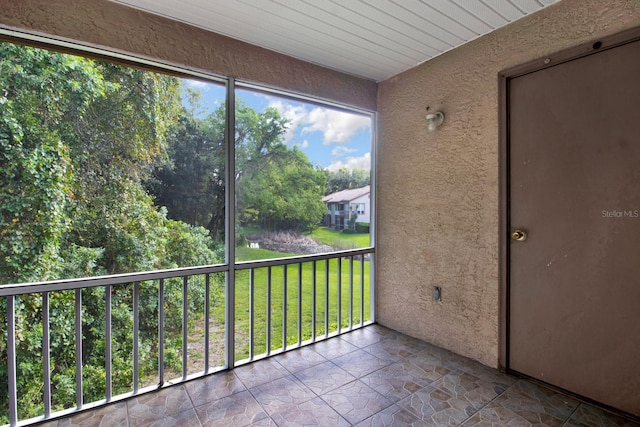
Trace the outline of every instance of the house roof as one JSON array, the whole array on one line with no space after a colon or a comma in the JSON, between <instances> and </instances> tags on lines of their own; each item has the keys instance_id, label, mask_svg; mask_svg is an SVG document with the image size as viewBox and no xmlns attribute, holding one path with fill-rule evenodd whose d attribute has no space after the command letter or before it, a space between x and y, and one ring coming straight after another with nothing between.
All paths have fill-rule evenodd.
<instances>
[{"instance_id":1,"label":"house roof","mask_svg":"<svg viewBox=\"0 0 640 427\"><path fill-rule=\"evenodd\" d=\"M233 0L112 0L119 3L194 25L218 33L310 62L375 81L381 81L552 4L559 0L426 0L306 1L258 0L243 1Z\"/></svg>"},{"instance_id":2,"label":"house roof","mask_svg":"<svg viewBox=\"0 0 640 427\"><path fill-rule=\"evenodd\" d=\"M370 193L370 185L364 187L355 189L344 190L324 196L322 200L327 203L332 202L348 202L359 198Z\"/></svg>"}]
</instances>

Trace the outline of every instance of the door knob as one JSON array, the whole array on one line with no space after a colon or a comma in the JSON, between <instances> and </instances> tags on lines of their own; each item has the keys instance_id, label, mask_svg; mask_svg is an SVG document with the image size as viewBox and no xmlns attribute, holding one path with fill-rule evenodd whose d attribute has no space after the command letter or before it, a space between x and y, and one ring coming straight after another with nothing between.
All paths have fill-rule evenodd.
<instances>
[{"instance_id":1,"label":"door knob","mask_svg":"<svg viewBox=\"0 0 640 427\"><path fill-rule=\"evenodd\" d=\"M512 234L513 241L514 240L518 241L522 241L526 240L527 236L526 232L523 230L515 230Z\"/></svg>"}]
</instances>

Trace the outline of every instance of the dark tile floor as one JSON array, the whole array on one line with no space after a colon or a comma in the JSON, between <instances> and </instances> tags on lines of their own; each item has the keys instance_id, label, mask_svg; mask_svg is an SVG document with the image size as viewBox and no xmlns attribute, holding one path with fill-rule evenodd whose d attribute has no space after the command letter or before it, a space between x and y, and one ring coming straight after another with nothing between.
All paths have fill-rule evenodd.
<instances>
[{"instance_id":1,"label":"dark tile floor","mask_svg":"<svg viewBox=\"0 0 640 427\"><path fill-rule=\"evenodd\" d=\"M372 325L351 333L218 374L47 424L53 426L283 426L503 426L629 426L638 425L567 396L518 378L501 373L468 359L377 325Z\"/></svg>"}]
</instances>

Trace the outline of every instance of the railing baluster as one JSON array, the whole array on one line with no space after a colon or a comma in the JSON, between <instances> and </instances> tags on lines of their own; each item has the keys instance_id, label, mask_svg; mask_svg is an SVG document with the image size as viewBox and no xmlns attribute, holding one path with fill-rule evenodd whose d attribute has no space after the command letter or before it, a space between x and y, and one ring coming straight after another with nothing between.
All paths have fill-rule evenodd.
<instances>
[{"instance_id":1,"label":"railing baluster","mask_svg":"<svg viewBox=\"0 0 640 427\"><path fill-rule=\"evenodd\" d=\"M342 286L341 274L342 270L342 258L338 258L337 261L337 332L340 333L342 328L341 322L342 318Z\"/></svg>"},{"instance_id":2,"label":"railing baluster","mask_svg":"<svg viewBox=\"0 0 640 427\"><path fill-rule=\"evenodd\" d=\"M158 304L158 371L159 385L162 386L164 382L164 348L165 340L164 333L165 335L164 326L165 321L164 302L164 279L159 279Z\"/></svg>"},{"instance_id":3,"label":"railing baluster","mask_svg":"<svg viewBox=\"0 0 640 427\"><path fill-rule=\"evenodd\" d=\"M370 288L369 296L370 306L370 317L369 321L375 322L376 311L375 300L375 291L376 293L375 284L375 254L371 252L370 257L369 270L370 278L369 282Z\"/></svg>"},{"instance_id":4,"label":"railing baluster","mask_svg":"<svg viewBox=\"0 0 640 427\"><path fill-rule=\"evenodd\" d=\"M302 263L298 263L298 288L297 292L298 298L298 305L297 310L298 314L297 323L297 329L298 333L297 342L299 347L302 342Z\"/></svg>"},{"instance_id":5,"label":"railing baluster","mask_svg":"<svg viewBox=\"0 0 640 427\"><path fill-rule=\"evenodd\" d=\"M283 284L282 307L282 349L286 351L287 341L287 304L288 300L287 296L288 286L288 267L286 263L282 268L283 274Z\"/></svg>"},{"instance_id":6,"label":"railing baluster","mask_svg":"<svg viewBox=\"0 0 640 427\"><path fill-rule=\"evenodd\" d=\"M183 380L187 378L188 358L187 352L188 346L188 276L184 276L183 279L182 304L182 376Z\"/></svg>"},{"instance_id":7,"label":"railing baluster","mask_svg":"<svg viewBox=\"0 0 640 427\"><path fill-rule=\"evenodd\" d=\"M254 298L255 276L255 270L252 268L249 273L249 337L249 360L253 360L254 356L254 310L255 302Z\"/></svg>"},{"instance_id":8,"label":"railing baluster","mask_svg":"<svg viewBox=\"0 0 640 427\"><path fill-rule=\"evenodd\" d=\"M375 253L366 249L332 254L322 254L295 259L259 261L238 264L236 270L249 270L249 360L255 359L255 325L256 268L267 269L266 286L266 356L272 355L273 314L273 268L282 268L282 351L295 346L288 346L289 288L289 266L297 263L297 347L302 345L304 334L304 323L303 303L307 302L303 294L303 271L311 262L311 343L317 340L318 304L322 304L318 299L318 262L324 262L324 294L324 313L325 337L330 336L330 305L334 283L337 287L337 333L343 332L342 323L347 312L342 287L342 260L348 258L349 268L348 301L348 327L351 331L357 324L354 318L357 287L355 280L356 260L360 261L360 326L364 326L365 292L365 274L364 255ZM89 402L84 402L83 383L83 327L83 288L70 281L68 285L62 283L50 288L48 284L38 285L30 294L42 298L42 367L44 420L61 415L52 412L53 396L51 372L52 367L51 342L51 292L62 291L75 291L75 342L76 408L81 411ZM132 284L133 346L132 354L133 374L133 394L139 393L146 379L141 377L141 339L140 330L142 310L140 301L143 281L129 278L100 284L105 291L105 402L113 401L113 296L114 286ZM188 340L189 336L189 277L195 275L191 271L178 274L174 273L147 280L159 280L158 297L158 377L160 387L165 383L165 279L182 277L182 380L187 380L189 372ZM4 293L7 303L7 343L8 415L11 425L18 425L16 330L18 326L16 322L16 295ZM206 375L212 368L211 332L212 310L211 269L198 274L205 276L204 333L204 372L200 371L198 375ZM333 283L330 263L334 260L338 263L336 271L337 280ZM369 298L373 306L374 292L372 288ZM230 291L228 282L225 295ZM371 315L373 320L374 312L372 307Z\"/></svg>"},{"instance_id":9,"label":"railing baluster","mask_svg":"<svg viewBox=\"0 0 640 427\"><path fill-rule=\"evenodd\" d=\"M329 270L330 272L329 265L329 258L325 262L325 301L324 314L325 332L324 336L328 338L329 332Z\"/></svg>"},{"instance_id":10,"label":"railing baluster","mask_svg":"<svg viewBox=\"0 0 640 427\"><path fill-rule=\"evenodd\" d=\"M76 368L75 372L76 378L76 405L78 409L81 409L83 405L83 396L82 377L83 373L82 356L82 300L82 289L75 289L75 314L76 356Z\"/></svg>"},{"instance_id":11,"label":"railing baluster","mask_svg":"<svg viewBox=\"0 0 640 427\"><path fill-rule=\"evenodd\" d=\"M316 309L317 299L316 295L317 289L317 276L316 278L317 270L317 263L314 259L312 262L312 337L311 335L312 342L316 342Z\"/></svg>"},{"instance_id":12,"label":"railing baluster","mask_svg":"<svg viewBox=\"0 0 640 427\"><path fill-rule=\"evenodd\" d=\"M364 290L364 255L361 255L360 266L360 326L364 325L364 297L365 299Z\"/></svg>"},{"instance_id":13,"label":"railing baluster","mask_svg":"<svg viewBox=\"0 0 640 427\"><path fill-rule=\"evenodd\" d=\"M44 412L45 418L49 418L51 414L51 386L50 353L50 325L49 310L50 306L49 299L49 292L42 292L42 324L43 328L42 345L43 369L43 390Z\"/></svg>"},{"instance_id":14,"label":"railing baluster","mask_svg":"<svg viewBox=\"0 0 640 427\"><path fill-rule=\"evenodd\" d=\"M354 260L353 256L349 256L349 267L350 265L349 272L349 321L348 326L350 332L353 328L353 287L354 265Z\"/></svg>"},{"instance_id":15,"label":"railing baluster","mask_svg":"<svg viewBox=\"0 0 640 427\"><path fill-rule=\"evenodd\" d=\"M138 392L139 386L139 282L135 282L133 286L133 356L133 391L135 395Z\"/></svg>"},{"instance_id":16,"label":"railing baluster","mask_svg":"<svg viewBox=\"0 0 640 427\"><path fill-rule=\"evenodd\" d=\"M17 425L17 387L16 364L15 322L15 296L11 295L6 297L7 307L7 357L8 379L9 421L11 426Z\"/></svg>"},{"instance_id":17,"label":"railing baluster","mask_svg":"<svg viewBox=\"0 0 640 427\"><path fill-rule=\"evenodd\" d=\"M267 293L266 298L267 296L266 313L266 352L267 356L270 355L271 349L271 274L272 272L271 267L268 267L267 272Z\"/></svg>"},{"instance_id":18,"label":"railing baluster","mask_svg":"<svg viewBox=\"0 0 640 427\"><path fill-rule=\"evenodd\" d=\"M208 373L209 369L209 344L210 324L209 326L210 318L210 274L205 274L205 298L204 315L205 319L204 330L204 373Z\"/></svg>"},{"instance_id":19,"label":"railing baluster","mask_svg":"<svg viewBox=\"0 0 640 427\"><path fill-rule=\"evenodd\" d=\"M111 295L112 288L110 284L105 287L105 361L106 401L110 403L112 396L112 293Z\"/></svg>"}]
</instances>

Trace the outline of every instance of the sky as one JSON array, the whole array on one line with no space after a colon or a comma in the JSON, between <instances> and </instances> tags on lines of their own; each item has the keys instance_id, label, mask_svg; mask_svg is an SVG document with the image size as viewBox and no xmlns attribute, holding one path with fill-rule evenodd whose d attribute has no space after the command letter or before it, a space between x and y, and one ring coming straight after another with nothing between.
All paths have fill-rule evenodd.
<instances>
[{"instance_id":1,"label":"sky","mask_svg":"<svg viewBox=\"0 0 640 427\"><path fill-rule=\"evenodd\" d=\"M290 123L283 140L289 147L296 146L305 153L313 164L335 171L343 167L349 169L370 169L371 135L371 120L370 116L346 112L331 108L297 101L242 89L236 89L236 97L260 113L270 106L276 108ZM202 93L201 105L203 115L214 109L224 101L225 93L224 86L192 80L182 79L187 86Z\"/></svg>"}]
</instances>

